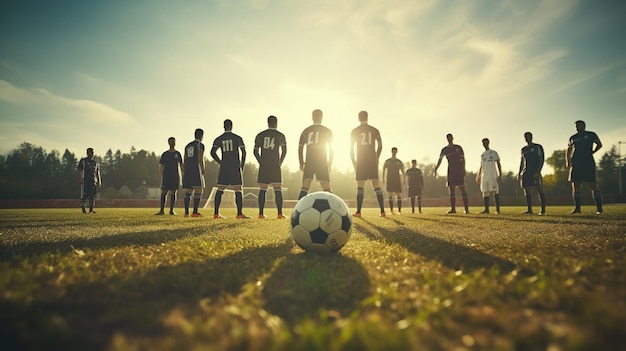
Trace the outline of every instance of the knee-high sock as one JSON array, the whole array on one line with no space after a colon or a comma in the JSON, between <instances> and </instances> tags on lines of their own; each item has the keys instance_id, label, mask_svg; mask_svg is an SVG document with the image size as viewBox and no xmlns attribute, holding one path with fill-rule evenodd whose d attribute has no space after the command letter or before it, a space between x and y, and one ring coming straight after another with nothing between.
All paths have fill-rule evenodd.
<instances>
[{"instance_id":1,"label":"knee-high sock","mask_svg":"<svg viewBox=\"0 0 626 351\"><path fill-rule=\"evenodd\" d=\"M398 212L401 212L402 206L402 196L397 196L397 202Z\"/></svg>"},{"instance_id":2,"label":"knee-high sock","mask_svg":"<svg viewBox=\"0 0 626 351\"><path fill-rule=\"evenodd\" d=\"M237 215L241 215L242 214L243 198L242 191L236 191L235 194L235 201L237 209Z\"/></svg>"},{"instance_id":3,"label":"knee-high sock","mask_svg":"<svg viewBox=\"0 0 626 351\"><path fill-rule=\"evenodd\" d=\"M545 212L546 202L545 193L541 192L540 194L539 192L539 196L541 208L541 212Z\"/></svg>"},{"instance_id":4,"label":"knee-high sock","mask_svg":"<svg viewBox=\"0 0 626 351\"><path fill-rule=\"evenodd\" d=\"M219 209L224 191L218 189L216 192L214 202L214 214L219 214Z\"/></svg>"},{"instance_id":5,"label":"knee-high sock","mask_svg":"<svg viewBox=\"0 0 626 351\"><path fill-rule=\"evenodd\" d=\"M190 192L186 192L184 198L184 206L185 214L188 214L189 212L189 208L191 196L191 194Z\"/></svg>"},{"instance_id":6,"label":"knee-high sock","mask_svg":"<svg viewBox=\"0 0 626 351\"><path fill-rule=\"evenodd\" d=\"M495 200L496 212L500 213L500 197L499 193L496 193L494 196Z\"/></svg>"},{"instance_id":7,"label":"knee-high sock","mask_svg":"<svg viewBox=\"0 0 626 351\"><path fill-rule=\"evenodd\" d=\"M379 205L381 213L384 212L384 204L383 193L382 189L378 188L376 188L375 190L374 188Z\"/></svg>"},{"instance_id":8,"label":"knee-high sock","mask_svg":"<svg viewBox=\"0 0 626 351\"><path fill-rule=\"evenodd\" d=\"M201 193L194 193L194 198L193 213L197 213L198 211L199 206L201 199Z\"/></svg>"},{"instance_id":9,"label":"knee-high sock","mask_svg":"<svg viewBox=\"0 0 626 351\"><path fill-rule=\"evenodd\" d=\"M259 214L264 214L264 207L266 199L266 189L260 189L258 195L258 202Z\"/></svg>"},{"instance_id":10,"label":"knee-high sock","mask_svg":"<svg viewBox=\"0 0 626 351\"><path fill-rule=\"evenodd\" d=\"M468 211L469 209L469 203L467 193L463 192L465 193L462 193L462 200L464 205L465 211Z\"/></svg>"},{"instance_id":11,"label":"knee-high sock","mask_svg":"<svg viewBox=\"0 0 626 351\"><path fill-rule=\"evenodd\" d=\"M600 190L596 191L593 191L592 194L597 208L597 212L603 212L603 207L602 198Z\"/></svg>"},{"instance_id":12,"label":"knee-high sock","mask_svg":"<svg viewBox=\"0 0 626 351\"><path fill-rule=\"evenodd\" d=\"M525 196L526 199L527 209L528 212L532 212L532 195L528 193Z\"/></svg>"},{"instance_id":13,"label":"knee-high sock","mask_svg":"<svg viewBox=\"0 0 626 351\"><path fill-rule=\"evenodd\" d=\"M276 204L277 208L278 214L282 214L283 201L283 197L282 190L280 189L274 189L275 199Z\"/></svg>"},{"instance_id":14,"label":"knee-high sock","mask_svg":"<svg viewBox=\"0 0 626 351\"><path fill-rule=\"evenodd\" d=\"M573 193L573 197L575 205L575 209L578 210L580 210L581 204L581 193L577 191L574 191Z\"/></svg>"},{"instance_id":15,"label":"knee-high sock","mask_svg":"<svg viewBox=\"0 0 626 351\"><path fill-rule=\"evenodd\" d=\"M454 211L456 208L456 196L454 193L449 195L451 196L449 197L450 201L451 209Z\"/></svg>"},{"instance_id":16,"label":"knee-high sock","mask_svg":"<svg viewBox=\"0 0 626 351\"><path fill-rule=\"evenodd\" d=\"M308 189L304 188L301 188L298 198L299 201L301 199L308 194Z\"/></svg>"},{"instance_id":17,"label":"knee-high sock","mask_svg":"<svg viewBox=\"0 0 626 351\"><path fill-rule=\"evenodd\" d=\"M89 211L92 212L93 212L94 208L95 201L95 197L89 197Z\"/></svg>"},{"instance_id":18,"label":"knee-high sock","mask_svg":"<svg viewBox=\"0 0 626 351\"><path fill-rule=\"evenodd\" d=\"M390 211L393 212L393 197L391 196L389 196L388 200L390 208Z\"/></svg>"},{"instance_id":19,"label":"knee-high sock","mask_svg":"<svg viewBox=\"0 0 626 351\"><path fill-rule=\"evenodd\" d=\"M489 211L489 204L490 200L489 196L485 196L487 197L483 197L484 203L484 209L485 211Z\"/></svg>"},{"instance_id":20,"label":"knee-high sock","mask_svg":"<svg viewBox=\"0 0 626 351\"><path fill-rule=\"evenodd\" d=\"M360 187L357 188L357 193L356 197L357 201L357 213L360 213L361 211L364 198L364 188Z\"/></svg>"},{"instance_id":21,"label":"knee-high sock","mask_svg":"<svg viewBox=\"0 0 626 351\"><path fill-rule=\"evenodd\" d=\"M173 212L175 205L176 199L176 195L177 194L174 193L170 194L170 212ZM161 210L163 211L163 206Z\"/></svg>"},{"instance_id":22,"label":"knee-high sock","mask_svg":"<svg viewBox=\"0 0 626 351\"><path fill-rule=\"evenodd\" d=\"M410 200L412 211L414 211L415 207L415 196L410 196Z\"/></svg>"},{"instance_id":23,"label":"knee-high sock","mask_svg":"<svg viewBox=\"0 0 626 351\"><path fill-rule=\"evenodd\" d=\"M418 209L421 214L422 206L422 196L420 195L418 195Z\"/></svg>"},{"instance_id":24,"label":"knee-high sock","mask_svg":"<svg viewBox=\"0 0 626 351\"><path fill-rule=\"evenodd\" d=\"M166 199L167 192L162 192L160 198L160 212L163 212L164 210Z\"/></svg>"}]
</instances>

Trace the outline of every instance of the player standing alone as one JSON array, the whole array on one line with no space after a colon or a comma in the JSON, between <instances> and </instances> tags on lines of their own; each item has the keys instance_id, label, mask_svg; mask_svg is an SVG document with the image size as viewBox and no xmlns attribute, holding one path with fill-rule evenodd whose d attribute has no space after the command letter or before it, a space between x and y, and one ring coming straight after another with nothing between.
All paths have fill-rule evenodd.
<instances>
[{"instance_id":1,"label":"player standing alone","mask_svg":"<svg viewBox=\"0 0 626 351\"><path fill-rule=\"evenodd\" d=\"M469 203L465 187L465 182L464 178L466 174L464 153L462 147L453 143L453 134L447 134L448 145L442 149L436 166L434 172L435 178L437 174L437 170L441 163L443 157L445 156L448 162L447 183L449 190L451 208L447 213L456 213L456 203L455 188L458 187L461 192L466 214L469 213Z\"/></svg>"},{"instance_id":2,"label":"player standing alone","mask_svg":"<svg viewBox=\"0 0 626 351\"><path fill-rule=\"evenodd\" d=\"M214 201L214 218L225 218L219 214L219 209L224 191L227 188L235 191L235 201L237 208L237 219L247 219L251 217L242 214L243 200L242 188L243 182L242 175L245 163L246 155L245 145L242 138L238 135L232 132L233 124L230 119L226 119L223 124L225 132L214 140L211 151L211 155L216 162L220 165L217 183L217 190ZM217 153L217 149L221 150L221 160Z\"/></svg>"},{"instance_id":3,"label":"player standing alone","mask_svg":"<svg viewBox=\"0 0 626 351\"><path fill-rule=\"evenodd\" d=\"M94 158L93 148L89 147L86 151L87 157L82 158L79 162L77 168L79 174L81 186L81 205L82 213L87 213L86 209L87 201L89 202L89 213L95 213L94 207L97 190L102 185L99 163Z\"/></svg>"},{"instance_id":4,"label":"player standing alone","mask_svg":"<svg viewBox=\"0 0 626 351\"><path fill-rule=\"evenodd\" d=\"M495 150L489 149L490 142L488 138L485 138L481 140L485 150L481 155L481 164L476 179L477 183L480 184L480 189L483 194L484 206L484 210L480 213L490 213L489 206L490 194L494 193L496 209L496 213L500 214L500 204L499 185L501 181L502 172L500 159L498 154Z\"/></svg>"},{"instance_id":5,"label":"player standing alone","mask_svg":"<svg viewBox=\"0 0 626 351\"><path fill-rule=\"evenodd\" d=\"M312 112L313 124L302 131L299 141L298 156L299 158L300 168L303 172L302 186L298 198L298 200L306 196L310 187L314 176L319 181L321 186L324 191L331 192L330 181L330 168L332 164L334 155L331 145L333 139L333 135L330 129L322 125L323 114L321 110L317 109ZM306 147L306 159L304 156L304 150Z\"/></svg>"},{"instance_id":6,"label":"player standing alone","mask_svg":"<svg viewBox=\"0 0 626 351\"><path fill-rule=\"evenodd\" d=\"M260 189L258 195L259 217L261 219L267 218L264 214L264 208L267 190L270 183L274 190L275 200L278 213L278 219L286 218L282 212L283 200L282 189L281 191L282 181L281 166L285 158L287 152L286 139L283 133L277 131L277 117L272 115L267 118L268 128L258 134L255 138L254 155L259 163L258 180Z\"/></svg>"},{"instance_id":7,"label":"player standing alone","mask_svg":"<svg viewBox=\"0 0 626 351\"><path fill-rule=\"evenodd\" d=\"M379 157L382 151L382 139L378 130L374 127L368 124L368 113L362 110L358 115L360 125L352 130L351 135L351 143L350 154L353 165L355 169L357 185L357 208L354 216L360 218L362 206L364 198L364 187L365 181L370 180L374 189L380 209L380 216L385 217L383 194L382 190L379 185L378 170Z\"/></svg>"},{"instance_id":8,"label":"player standing alone","mask_svg":"<svg viewBox=\"0 0 626 351\"><path fill-rule=\"evenodd\" d=\"M544 162L544 151L542 145L533 143L533 136L531 132L527 132L523 134L527 145L521 149L521 158L518 178L520 181L521 186L524 190L527 207L527 211L521 214L532 214L532 187L536 188L539 196L541 208L539 215L545 215L546 211L546 207L545 195L542 188L542 179L541 172Z\"/></svg>"},{"instance_id":9,"label":"player standing alone","mask_svg":"<svg viewBox=\"0 0 626 351\"><path fill-rule=\"evenodd\" d=\"M395 147L392 148L392 157L388 159L384 162L382 175L383 183L386 179L386 188L389 195L390 214L394 214L393 205L393 198L395 195L398 209L398 214L401 214L402 202L402 191L404 187L403 181L405 175L403 162L396 157L398 149Z\"/></svg>"},{"instance_id":10,"label":"player standing alone","mask_svg":"<svg viewBox=\"0 0 626 351\"><path fill-rule=\"evenodd\" d=\"M595 161L593 155L602 147L602 143L596 133L590 131L586 131L586 125L584 121L579 120L574 123L578 133L570 137L566 157L566 164L570 171L569 175L569 179L572 184L575 207L570 213L576 214L581 212L581 190L583 182L587 182L592 191L592 195L596 204L598 216L603 213L602 200L601 194L597 182L597 174Z\"/></svg>"},{"instance_id":11,"label":"player standing alone","mask_svg":"<svg viewBox=\"0 0 626 351\"><path fill-rule=\"evenodd\" d=\"M417 167L417 160L411 160L412 167L406 170L406 175L408 179L408 195L411 201L412 213L415 213L415 197L417 196L418 205L418 209L419 213L422 213L422 194L424 182L423 177L422 171Z\"/></svg>"},{"instance_id":12,"label":"player standing alone","mask_svg":"<svg viewBox=\"0 0 626 351\"><path fill-rule=\"evenodd\" d=\"M170 193L170 208L169 215L175 215L174 208L177 192L180 185L180 167L182 163L182 156L175 148L175 138L173 137L168 138L169 150L165 151L160 158L159 169L162 180L161 186L160 209L161 210L154 215L164 215L164 209L166 201L166 197L168 192Z\"/></svg>"},{"instance_id":13,"label":"player standing alone","mask_svg":"<svg viewBox=\"0 0 626 351\"><path fill-rule=\"evenodd\" d=\"M204 131L198 128L194 131L195 140L186 145L184 152L183 173L183 187L185 191L184 203L185 217L189 217L189 210L192 194L193 196L193 208L192 217L199 217L202 215L198 211L198 209L205 183L204 177L205 171L204 152L205 148L202 142Z\"/></svg>"}]
</instances>

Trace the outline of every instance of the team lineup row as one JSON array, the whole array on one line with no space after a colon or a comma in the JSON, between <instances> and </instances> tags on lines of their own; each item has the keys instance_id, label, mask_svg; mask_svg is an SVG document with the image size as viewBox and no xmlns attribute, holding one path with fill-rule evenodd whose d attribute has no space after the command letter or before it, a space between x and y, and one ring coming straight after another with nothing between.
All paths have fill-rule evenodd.
<instances>
[{"instance_id":1,"label":"team lineup row","mask_svg":"<svg viewBox=\"0 0 626 351\"><path fill-rule=\"evenodd\" d=\"M169 149L163 153L160 159L161 187L161 209L156 215L163 215L168 192L170 196L170 215L175 214L174 205L182 174L182 186L184 190L184 216L201 217L198 209L205 184L204 130L197 128L194 133L194 140L186 145L182 155L175 148L175 137L168 138ZM355 171L357 188L355 217L361 217L365 183L370 180L380 208L380 216L386 217L383 195L379 180L379 161L382 150L382 139L379 130L368 123L368 113L362 110L358 115L359 125L351 131L350 155ZM300 136L298 150L300 169L303 173L302 184L298 199L306 196L314 179L318 181L324 191L331 192L330 169L334 156L332 147L333 132L322 124L323 112L317 109L312 112L312 124L304 129ZM227 118L223 124L225 132L214 140L210 152L211 157L219 164L219 168L213 218L224 218L219 211L223 194L226 189L234 190L238 219L251 218L243 213L242 174L247 155L243 139L233 132L233 122ZM258 177L259 191L258 198L259 218L264 219L265 197L270 185L273 189L279 219L285 218L282 211L283 206L281 166L286 156L287 148L285 135L277 130L278 118L270 115L267 119L268 128L255 136L253 153L259 164ZM575 207L571 214L581 213L581 188L583 183L589 183L596 204L597 214L603 213L602 198L597 183L597 174L593 154L601 148L602 144L596 133L586 130L585 121L575 121L577 133L570 137L566 156ZM402 195L404 184L408 185L408 194L414 214L416 197L418 210L421 214L423 179L422 171L416 167L416 160L412 160L412 167L405 171L404 164L396 156L398 150L394 147L390 158L383 163L382 178L389 196L390 212L394 213L394 197L400 214L402 207ZM546 215L546 201L542 186L541 172L544 162L543 146L533 142L532 132L525 132L524 137L527 145L522 148L518 177L525 192L527 207L525 214L532 214L532 189L537 189L541 208L539 215ZM462 147L454 143L453 134L446 134L448 145L442 149L434 170L435 175L445 155L448 163L447 179L451 207L448 213L456 213L456 188L460 189L465 213L469 213L468 198L465 188L465 157ZM494 194L496 213L500 213L499 185L502 174L500 159L497 152L489 148L489 139L485 137L482 141L485 150L481 155L481 164L476 179L483 194L484 209L481 213L490 213L490 196ZM94 157L93 148L87 148L87 156L79 161L78 167L82 188L81 206L83 213L94 212L95 195L101 183L100 168Z\"/></svg>"}]
</instances>

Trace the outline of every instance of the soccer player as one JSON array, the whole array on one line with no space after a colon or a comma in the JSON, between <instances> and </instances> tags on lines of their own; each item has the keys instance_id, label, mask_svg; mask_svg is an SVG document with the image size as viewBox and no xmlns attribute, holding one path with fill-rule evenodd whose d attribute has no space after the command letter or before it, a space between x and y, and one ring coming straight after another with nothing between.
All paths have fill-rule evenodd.
<instances>
[{"instance_id":1,"label":"soccer player","mask_svg":"<svg viewBox=\"0 0 626 351\"><path fill-rule=\"evenodd\" d=\"M541 207L540 215L545 215L546 211L545 204L545 194L542 188L542 179L541 172L544 162L544 151L542 145L533 142L533 136L531 132L525 132L524 137L527 144L521 150L521 158L518 176L521 186L524 190L527 206L527 211L521 214L533 214L532 205L532 188L536 188L538 193Z\"/></svg>"},{"instance_id":2,"label":"soccer player","mask_svg":"<svg viewBox=\"0 0 626 351\"><path fill-rule=\"evenodd\" d=\"M94 208L96 194L98 189L102 183L99 163L94 158L93 148L90 147L86 149L86 156L79 161L77 168L79 174L81 186L81 205L82 213L87 213L86 208L87 200L89 204L89 213L95 213Z\"/></svg>"},{"instance_id":3,"label":"soccer player","mask_svg":"<svg viewBox=\"0 0 626 351\"><path fill-rule=\"evenodd\" d=\"M268 185L272 185L274 192L276 205L278 213L278 219L286 218L282 212L283 203L281 166L285 158L287 152L287 148L285 135L277 130L277 117L272 115L267 118L268 129L261 132L255 137L255 143L253 152L255 157L259 163L259 168L257 180L260 188L258 196L259 215L259 219L265 219L264 208Z\"/></svg>"},{"instance_id":4,"label":"soccer player","mask_svg":"<svg viewBox=\"0 0 626 351\"><path fill-rule=\"evenodd\" d=\"M170 197L170 208L169 215L175 215L174 208L177 192L180 185L180 170L182 163L182 155L175 148L175 138L173 137L168 138L169 149L162 153L159 164L159 169L162 180L161 186L160 209L161 210L154 215L164 215L164 209L166 201L166 197L169 191Z\"/></svg>"},{"instance_id":5,"label":"soccer player","mask_svg":"<svg viewBox=\"0 0 626 351\"><path fill-rule=\"evenodd\" d=\"M312 112L313 124L302 131L299 141L298 155L299 159L300 169L303 173L303 177L301 189L298 198L298 200L306 196L311 185L314 175L324 191L331 192L330 181L330 168L332 164L334 155L331 145L333 138L332 131L326 127L322 125L323 114L321 110L317 109ZM306 147L306 159L304 151Z\"/></svg>"},{"instance_id":6,"label":"soccer player","mask_svg":"<svg viewBox=\"0 0 626 351\"><path fill-rule=\"evenodd\" d=\"M364 198L364 186L366 181L370 180L373 187L379 204L381 217L386 217L384 207L383 192L379 185L378 170L379 157L382 151L382 139L378 130L374 127L368 124L368 113L365 111L360 111L358 117L360 125L352 130L351 135L351 143L350 154L353 165L355 169L357 185L357 208L354 216L360 218L362 206Z\"/></svg>"},{"instance_id":7,"label":"soccer player","mask_svg":"<svg viewBox=\"0 0 626 351\"><path fill-rule=\"evenodd\" d=\"M396 157L398 149L395 147L392 148L392 157L388 159L384 162L382 176L383 183L386 179L386 188L389 195L390 214L394 215L393 198L395 195L398 209L398 214L401 214L402 202L402 191L404 187L404 179L405 175L403 162Z\"/></svg>"},{"instance_id":8,"label":"soccer player","mask_svg":"<svg viewBox=\"0 0 626 351\"><path fill-rule=\"evenodd\" d=\"M408 195L411 201L412 213L415 213L415 198L417 195L418 205L418 209L419 213L422 213L422 194L424 182L423 177L422 171L417 167L417 162L415 159L411 161L412 167L406 170L406 175L408 179Z\"/></svg>"},{"instance_id":9,"label":"soccer player","mask_svg":"<svg viewBox=\"0 0 626 351\"><path fill-rule=\"evenodd\" d=\"M251 218L243 214L242 210L243 204L243 199L242 188L243 182L242 175L245 163L246 155L245 145L242 138L238 135L232 132L233 124L230 119L226 119L223 124L225 132L214 140L211 152L212 158L220 165L217 183L217 190L214 201L214 219L225 218L219 214L219 209L224 191L227 188L235 191L235 201L237 208L237 214L236 218L241 219ZM217 149L221 150L221 159L217 153Z\"/></svg>"},{"instance_id":10,"label":"soccer player","mask_svg":"<svg viewBox=\"0 0 626 351\"><path fill-rule=\"evenodd\" d=\"M490 194L494 193L496 209L496 213L500 214L500 204L499 185L501 181L502 170L499 156L497 152L489 148L490 142L488 138L481 139L485 150L481 155L481 162L479 170L477 174L476 181L480 186L481 192L483 193L484 209L481 213L490 213L489 204Z\"/></svg>"},{"instance_id":11,"label":"soccer player","mask_svg":"<svg viewBox=\"0 0 626 351\"><path fill-rule=\"evenodd\" d=\"M601 195L597 182L597 177L596 166L593 154L602 148L602 144L596 133L590 131L586 131L586 125L584 121L579 120L575 122L577 133L570 137L566 155L566 164L569 169L569 181L572 182L573 196L575 207L570 213L576 214L581 212L581 193L582 183L587 182L592 191L592 193L597 209L597 215L603 214L602 199Z\"/></svg>"},{"instance_id":12,"label":"soccer player","mask_svg":"<svg viewBox=\"0 0 626 351\"><path fill-rule=\"evenodd\" d=\"M185 190L184 205L185 212L184 217L188 217L190 204L192 195L193 195L193 208L192 217L202 217L198 209L205 183L204 177L205 173L204 151L206 146L202 143L204 131L199 128L194 131L195 140L187 144L184 151L183 172L183 189Z\"/></svg>"},{"instance_id":13,"label":"soccer player","mask_svg":"<svg viewBox=\"0 0 626 351\"><path fill-rule=\"evenodd\" d=\"M466 214L469 213L469 204L467 194L465 188L465 182L464 178L466 174L464 153L462 147L453 143L453 134L447 134L448 145L442 149L436 166L434 172L435 178L437 174L437 170L441 163L443 157L445 156L448 162L447 180L447 184L449 191L451 208L447 213L456 213L456 201L455 188L458 187L461 192Z\"/></svg>"}]
</instances>

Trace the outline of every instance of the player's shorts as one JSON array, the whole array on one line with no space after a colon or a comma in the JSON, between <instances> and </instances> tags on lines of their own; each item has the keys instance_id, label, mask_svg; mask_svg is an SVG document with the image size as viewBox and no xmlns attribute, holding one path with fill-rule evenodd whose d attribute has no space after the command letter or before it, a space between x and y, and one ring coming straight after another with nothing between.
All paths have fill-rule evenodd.
<instances>
[{"instance_id":1,"label":"player's shorts","mask_svg":"<svg viewBox=\"0 0 626 351\"><path fill-rule=\"evenodd\" d=\"M368 162L364 161L360 162L357 161L356 170L356 180L358 181L375 180L379 180L378 169L378 162Z\"/></svg>"},{"instance_id":2,"label":"player's shorts","mask_svg":"<svg viewBox=\"0 0 626 351\"><path fill-rule=\"evenodd\" d=\"M222 164L219 171L217 183L219 185L229 186L238 185L243 185L241 168L237 166L233 166L227 167Z\"/></svg>"},{"instance_id":3,"label":"player's shorts","mask_svg":"<svg viewBox=\"0 0 626 351\"><path fill-rule=\"evenodd\" d=\"M481 192L485 193L488 192L493 192L498 193L499 191L499 185L497 181L497 176L488 176L486 177L482 177L481 179L480 186Z\"/></svg>"},{"instance_id":4,"label":"player's shorts","mask_svg":"<svg viewBox=\"0 0 626 351\"><path fill-rule=\"evenodd\" d=\"M387 192L392 193L401 193L402 191L402 187L401 180L399 176L391 176L387 178L386 183L387 181L386 188Z\"/></svg>"},{"instance_id":5,"label":"player's shorts","mask_svg":"<svg viewBox=\"0 0 626 351\"><path fill-rule=\"evenodd\" d=\"M308 179L313 179L314 175L318 181L330 181L328 162L306 162L303 172L303 180Z\"/></svg>"},{"instance_id":6,"label":"player's shorts","mask_svg":"<svg viewBox=\"0 0 626 351\"><path fill-rule=\"evenodd\" d=\"M408 191L408 196L421 196L423 191L422 187L413 187L409 186Z\"/></svg>"},{"instance_id":7,"label":"player's shorts","mask_svg":"<svg viewBox=\"0 0 626 351\"><path fill-rule=\"evenodd\" d=\"M259 167L257 182L260 184L282 183L282 176L280 166L278 163L271 164L265 163L261 163Z\"/></svg>"},{"instance_id":8,"label":"player's shorts","mask_svg":"<svg viewBox=\"0 0 626 351\"><path fill-rule=\"evenodd\" d=\"M528 170L521 174L520 184L522 188L526 188L535 186L539 187L543 187L542 178L540 174L536 177L535 176L536 171L528 171Z\"/></svg>"},{"instance_id":9,"label":"player's shorts","mask_svg":"<svg viewBox=\"0 0 626 351\"><path fill-rule=\"evenodd\" d=\"M593 158L590 158L581 160L572 159L572 166L570 170L569 177L569 182L597 182L597 174L595 162Z\"/></svg>"},{"instance_id":10,"label":"player's shorts","mask_svg":"<svg viewBox=\"0 0 626 351\"><path fill-rule=\"evenodd\" d=\"M163 190L178 190L178 189L180 185L180 178L177 173L173 175L164 175L162 179L161 188Z\"/></svg>"},{"instance_id":11,"label":"player's shorts","mask_svg":"<svg viewBox=\"0 0 626 351\"><path fill-rule=\"evenodd\" d=\"M460 186L464 186L465 184L465 173L463 169L461 168L454 168L450 167L448 168L447 179L447 186L449 187Z\"/></svg>"},{"instance_id":12,"label":"player's shorts","mask_svg":"<svg viewBox=\"0 0 626 351\"><path fill-rule=\"evenodd\" d=\"M183 176L183 184L182 186L184 189L203 188L205 187L205 183L204 176L200 174L198 173L200 172L194 173L196 172L188 172L186 171Z\"/></svg>"},{"instance_id":13,"label":"player's shorts","mask_svg":"<svg viewBox=\"0 0 626 351\"><path fill-rule=\"evenodd\" d=\"M98 185L93 182L84 182L82 186L82 196L85 197L95 197L95 196L97 192L97 186Z\"/></svg>"}]
</instances>

